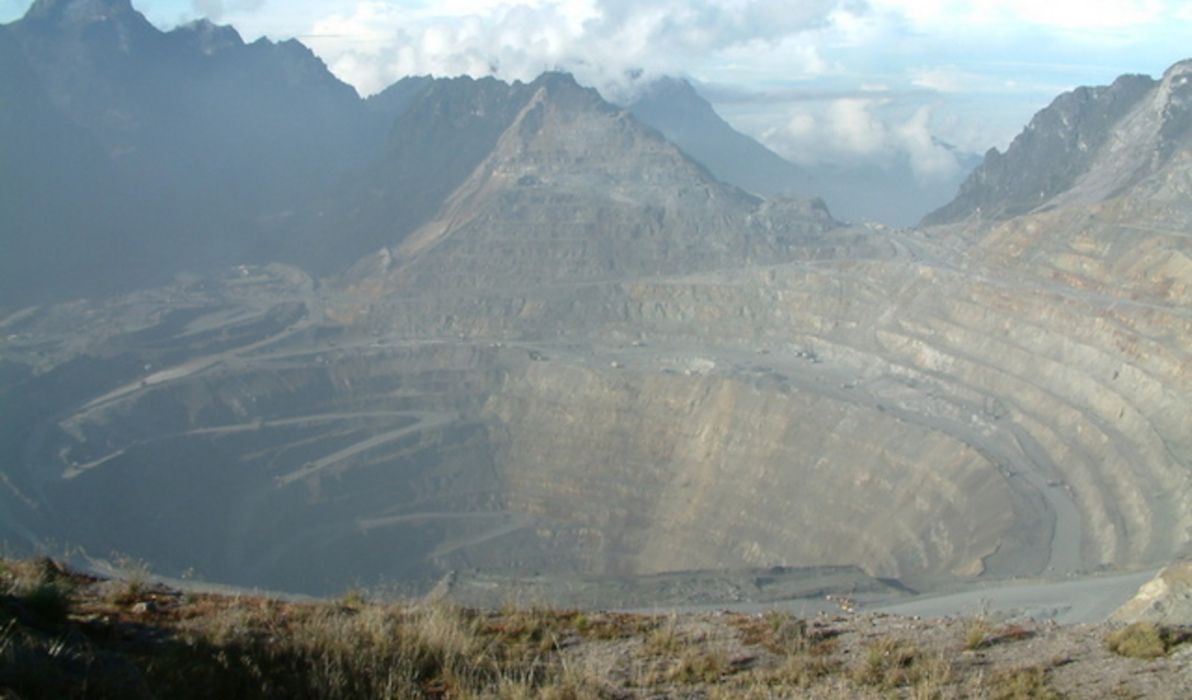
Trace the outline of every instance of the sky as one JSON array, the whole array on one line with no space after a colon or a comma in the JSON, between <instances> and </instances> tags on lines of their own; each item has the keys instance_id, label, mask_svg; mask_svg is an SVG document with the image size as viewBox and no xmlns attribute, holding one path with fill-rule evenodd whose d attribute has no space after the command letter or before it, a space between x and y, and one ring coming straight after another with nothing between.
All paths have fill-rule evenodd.
<instances>
[{"instance_id":1,"label":"sky","mask_svg":"<svg viewBox=\"0 0 1192 700\"><path fill-rule=\"evenodd\" d=\"M1107 84L1123 72L1159 75L1172 63L1192 56L1192 3L1188 0L214 0L133 0L133 5L163 30L199 17L235 26L246 40L298 38L312 48L336 75L366 96L407 75L493 75L508 80L530 80L546 69L567 70L614 101L625 101L653 76L676 75L689 78L731 124L796 162L870 162L908 155L918 178L953 176L958 165L951 149L980 154L990 147L1004 148L1034 114L1058 94L1078 86ZM17 19L31 0L0 0L0 23Z\"/></svg>"}]
</instances>

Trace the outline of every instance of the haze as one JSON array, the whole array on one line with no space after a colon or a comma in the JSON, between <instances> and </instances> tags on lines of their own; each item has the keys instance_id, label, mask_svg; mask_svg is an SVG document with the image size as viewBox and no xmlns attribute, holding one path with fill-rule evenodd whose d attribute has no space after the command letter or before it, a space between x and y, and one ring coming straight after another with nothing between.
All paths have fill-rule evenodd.
<instances>
[{"instance_id":1,"label":"haze","mask_svg":"<svg viewBox=\"0 0 1192 700\"><path fill-rule=\"evenodd\" d=\"M44 0L7 6L0 44L0 539L17 552L67 550L75 561L102 570L121 552L164 575L325 596L362 584L491 605L527 589L558 604L616 607L779 600L821 606L824 592L863 592L873 606L1030 579L1004 599L1036 612L1063 581L1067 621L1099 619L1157 569L1192 555L1192 67L1175 40L1189 35L1189 12L1179 3L1006 4L818 3L629 3L443 4L215 2L134 6L126 0Z\"/></svg>"}]
</instances>

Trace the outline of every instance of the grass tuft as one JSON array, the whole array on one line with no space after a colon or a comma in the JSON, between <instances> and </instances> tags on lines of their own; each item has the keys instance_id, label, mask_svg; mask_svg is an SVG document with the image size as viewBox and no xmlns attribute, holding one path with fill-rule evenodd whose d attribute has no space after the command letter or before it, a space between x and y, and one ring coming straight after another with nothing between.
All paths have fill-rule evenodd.
<instances>
[{"instance_id":1,"label":"grass tuft","mask_svg":"<svg viewBox=\"0 0 1192 700\"><path fill-rule=\"evenodd\" d=\"M0 570L0 593L12 597L19 608L32 616L42 625L57 626L65 622L69 613L74 583L56 563L46 557L22 562L6 562Z\"/></svg>"},{"instance_id":2,"label":"grass tuft","mask_svg":"<svg viewBox=\"0 0 1192 700\"><path fill-rule=\"evenodd\" d=\"M974 651L987 646L991 643L992 637L992 628L984 617L977 617L972 619L966 624L964 632L964 649L970 651Z\"/></svg>"},{"instance_id":3,"label":"grass tuft","mask_svg":"<svg viewBox=\"0 0 1192 700\"><path fill-rule=\"evenodd\" d=\"M985 689L990 700L1062 700L1063 696L1053 688L1044 669L1039 667L1030 667L1026 668L994 671Z\"/></svg>"},{"instance_id":4,"label":"grass tuft","mask_svg":"<svg viewBox=\"0 0 1192 700\"><path fill-rule=\"evenodd\" d=\"M916 672L916 666L922 655L917 647L903 640L891 637L881 637L867 646L864 659L860 666L854 669L853 676L854 680L861 684L889 690L910 684Z\"/></svg>"},{"instance_id":5,"label":"grass tuft","mask_svg":"<svg viewBox=\"0 0 1192 700\"><path fill-rule=\"evenodd\" d=\"M1153 659L1165 656L1178 645L1192 640L1192 632L1169 626L1160 625L1150 622L1138 622L1109 633L1105 638L1106 647L1114 653L1125 657L1141 659Z\"/></svg>"}]
</instances>

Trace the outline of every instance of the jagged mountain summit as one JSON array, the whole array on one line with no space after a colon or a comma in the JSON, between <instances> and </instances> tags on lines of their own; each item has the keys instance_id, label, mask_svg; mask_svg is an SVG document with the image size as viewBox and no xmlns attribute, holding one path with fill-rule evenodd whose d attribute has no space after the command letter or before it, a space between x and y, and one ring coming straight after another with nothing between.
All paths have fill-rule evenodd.
<instances>
[{"instance_id":1,"label":"jagged mountain summit","mask_svg":"<svg viewBox=\"0 0 1192 700\"><path fill-rule=\"evenodd\" d=\"M80 27L100 22L114 21L121 22L129 22L133 25L147 24L142 16L133 9L130 0L36 0L30 7L26 14L26 19L32 22L68 23Z\"/></svg>"},{"instance_id":2,"label":"jagged mountain summit","mask_svg":"<svg viewBox=\"0 0 1192 700\"><path fill-rule=\"evenodd\" d=\"M177 271L255 260L286 259L285 247L265 238L262 231L344 173L366 161L370 148L385 135L388 121L367 111L352 88L335 79L308 49L296 41L243 43L234 29L198 22L161 33L123 0L38 0L23 19L0 28L0 90L7 98L0 147L6 166L0 176L0 214L8 224L0 280L0 295L6 305L132 288L169 279Z\"/></svg>"},{"instance_id":3,"label":"jagged mountain summit","mask_svg":"<svg viewBox=\"0 0 1192 700\"><path fill-rule=\"evenodd\" d=\"M1090 204L1122 194L1129 188L1160 171L1188 149L1192 132L1192 106L1188 105L1192 87L1192 60L1174 64L1160 80L1138 75L1124 75L1108 86L1093 88L1084 87L1057 97L1053 103L1035 116L1004 154L991 149L981 166L965 181L955 201L925 217L924 224L948 223L969 218L993 220L1070 205Z\"/></svg>"},{"instance_id":4,"label":"jagged mountain summit","mask_svg":"<svg viewBox=\"0 0 1192 700\"><path fill-rule=\"evenodd\" d=\"M528 85L491 83L484 89L505 94L481 109L470 103L455 105L430 97L447 114L500 113L502 131L465 130L481 138L483 161L456 169L449 160L447 169L469 174L430 221L350 274L356 284L371 288L379 280L359 278L363 270L385 269L382 297L410 290L423 295L470 288L494 290L699 271L737 263L780 261L796 239L817 235L838 226L821 203L810 201L764 206L762 201L712 178L706 170L652 130L639 125L629 114L605 102L594 90L581 88L569 74L546 74ZM466 144L456 154L468 155Z\"/></svg>"},{"instance_id":5,"label":"jagged mountain summit","mask_svg":"<svg viewBox=\"0 0 1192 700\"><path fill-rule=\"evenodd\" d=\"M438 213L448 199L490 155L538 87L519 82L508 84L489 77L479 80L463 77L452 79L404 79L369 100L369 107L395 116L384 141L371 163L322 195L290 221L288 234L301 239L303 249L313 252L302 259L314 273L329 274L340 273L365 255L398 243Z\"/></svg>"}]
</instances>

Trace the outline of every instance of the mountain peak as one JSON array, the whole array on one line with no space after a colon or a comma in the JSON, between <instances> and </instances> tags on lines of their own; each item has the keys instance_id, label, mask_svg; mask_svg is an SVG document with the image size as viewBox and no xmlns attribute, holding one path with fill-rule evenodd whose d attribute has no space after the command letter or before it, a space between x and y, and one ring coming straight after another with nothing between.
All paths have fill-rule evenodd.
<instances>
[{"instance_id":1,"label":"mountain peak","mask_svg":"<svg viewBox=\"0 0 1192 700\"><path fill-rule=\"evenodd\" d=\"M705 101L696 91L689 81L683 78L671 76L663 76L651 81L642 88L638 100L653 98L662 98L673 99L678 98Z\"/></svg>"},{"instance_id":2,"label":"mountain peak","mask_svg":"<svg viewBox=\"0 0 1192 700\"><path fill-rule=\"evenodd\" d=\"M1178 62L1173 65L1164 73L1164 80L1172 79L1181 76L1192 74L1192 57Z\"/></svg>"},{"instance_id":3,"label":"mountain peak","mask_svg":"<svg viewBox=\"0 0 1192 700\"><path fill-rule=\"evenodd\" d=\"M25 15L26 19L36 21L63 21L75 24L90 24L129 14L138 14L129 0L36 0Z\"/></svg>"},{"instance_id":4,"label":"mountain peak","mask_svg":"<svg viewBox=\"0 0 1192 700\"><path fill-rule=\"evenodd\" d=\"M1167 120L1183 115L1183 121L1187 121L1187 114L1192 106L1192 58L1175 64L1165 72L1160 87L1160 97Z\"/></svg>"},{"instance_id":5,"label":"mountain peak","mask_svg":"<svg viewBox=\"0 0 1192 700\"><path fill-rule=\"evenodd\" d=\"M205 18L201 18L180 26L170 33L187 36L202 53L209 55L231 48L236 48L244 45L243 40L235 28L225 25L217 25Z\"/></svg>"},{"instance_id":6,"label":"mountain peak","mask_svg":"<svg viewBox=\"0 0 1192 700\"><path fill-rule=\"evenodd\" d=\"M572 74L564 72L545 72L528 85L534 90L544 89L547 97L558 103L574 108L596 107L611 110L615 109L604 100L596 90L582 86L577 82Z\"/></svg>"},{"instance_id":7,"label":"mountain peak","mask_svg":"<svg viewBox=\"0 0 1192 700\"><path fill-rule=\"evenodd\" d=\"M686 79L668 76L664 76L651 81L640 89L630 108L635 113L652 114L658 111L684 110L690 117L693 112L705 117L714 111L711 104L702 96L695 89Z\"/></svg>"},{"instance_id":8,"label":"mountain peak","mask_svg":"<svg viewBox=\"0 0 1192 700\"><path fill-rule=\"evenodd\" d=\"M534 85L556 88L581 88L572 74L564 71L546 71L538 76L531 84Z\"/></svg>"},{"instance_id":9,"label":"mountain peak","mask_svg":"<svg viewBox=\"0 0 1192 700\"><path fill-rule=\"evenodd\" d=\"M1186 85L1192 62L1186 61L1169 68L1161 82L1144 75L1122 75L1109 86L1077 88L1056 98L1048 107L1039 111L1003 154L992 148L983 162L962 185L958 195L950 204L929 214L922 222L927 225L953 222L971 218L997 220L1076 202L1092 202L1114 196L1162 166L1182 141L1187 132Z\"/></svg>"}]
</instances>

